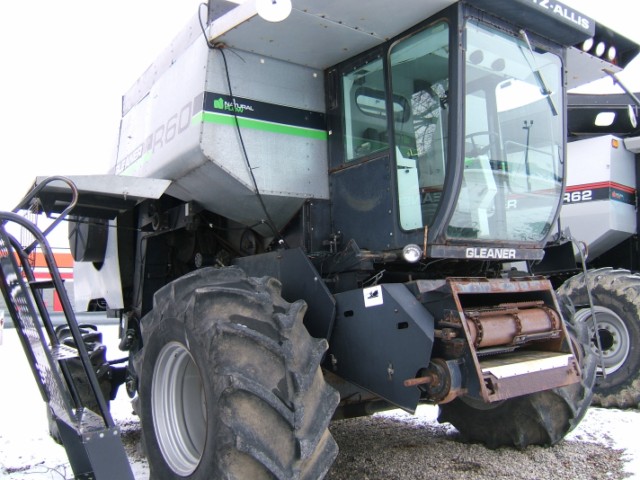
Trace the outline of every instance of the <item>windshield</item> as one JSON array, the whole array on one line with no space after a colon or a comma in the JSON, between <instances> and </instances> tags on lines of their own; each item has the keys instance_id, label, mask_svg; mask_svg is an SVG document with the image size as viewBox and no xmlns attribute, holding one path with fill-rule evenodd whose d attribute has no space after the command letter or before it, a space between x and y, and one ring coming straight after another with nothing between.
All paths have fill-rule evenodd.
<instances>
[{"instance_id":1,"label":"windshield","mask_svg":"<svg viewBox=\"0 0 640 480\"><path fill-rule=\"evenodd\" d=\"M466 26L465 137L463 180L457 203L447 230L448 238L528 242L539 242L547 235L559 204L562 184L562 143L563 122L562 117L561 60L557 55L533 49L524 30L517 39L469 20Z\"/></svg>"}]
</instances>

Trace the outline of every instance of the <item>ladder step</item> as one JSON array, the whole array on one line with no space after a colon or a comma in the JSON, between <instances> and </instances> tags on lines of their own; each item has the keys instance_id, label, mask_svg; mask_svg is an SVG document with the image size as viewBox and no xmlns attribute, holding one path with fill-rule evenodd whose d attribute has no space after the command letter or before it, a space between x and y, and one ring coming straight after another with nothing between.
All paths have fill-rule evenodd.
<instances>
[{"instance_id":1,"label":"ladder step","mask_svg":"<svg viewBox=\"0 0 640 480\"><path fill-rule=\"evenodd\" d=\"M62 344L52 347L51 351L53 358L57 360L65 360L73 358L77 358L79 356L77 348L72 347Z\"/></svg>"},{"instance_id":2,"label":"ladder step","mask_svg":"<svg viewBox=\"0 0 640 480\"><path fill-rule=\"evenodd\" d=\"M75 195L69 205L44 233L36 225L13 212L0 212L0 289L31 367L36 382L57 426L75 478L102 480L135 480L120 437L120 431L115 425L106 405L97 376L83 348L82 353L69 345L57 345L55 339L56 333L48 314L41 290L55 288L64 307L66 320L78 345L92 334L81 331L80 338L75 338L77 330L86 330L79 327L73 313L66 310L70 303L66 290L63 286L51 249L45 236L66 216L77 203L77 190L71 182L61 177L53 177L40 184L62 180L70 187ZM37 247L45 258L50 279L37 280L34 266L29 263L30 251ZM8 222L26 229L36 240L28 247L21 247L19 242L4 229ZM78 388L90 389L98 404L99 414L78 405L83 403ZM36 187L21 205L29 205L41 187ZM81 367L85 375L80 380L71 370ZM67 360L81 358L80 366L75 360Z\"/></svg>"},{"instance_id":3,"label":"ladder step","mask_svg":"<svg viewBox=\"0 0 640 480\"><path fill-rule=\"evenodd\" d=\"M36 280L34 281L30 281L29 284L32 288L33 289L51 289L55 287L55 283L51 280Z\"/></svg>"}]
</instances>

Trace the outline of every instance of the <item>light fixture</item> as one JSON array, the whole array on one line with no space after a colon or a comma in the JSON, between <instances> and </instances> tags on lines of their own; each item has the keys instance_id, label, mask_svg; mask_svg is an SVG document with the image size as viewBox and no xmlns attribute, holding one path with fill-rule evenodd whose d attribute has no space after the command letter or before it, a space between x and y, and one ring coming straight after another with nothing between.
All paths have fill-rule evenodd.
<instances>
[{"instance_id":1,"label":"light fixture","mask_svg":"<svg viewBox=\"0 0 640 480\"><path fill-rule=\"evenodd\" d=\"M595 119L594 124L599 127L607 127L612 125L614 121L616 116L615 112L608 111L604 111L598 113Z\"/></svg>"},{"instance_id":2,"label":"light fixture","mask_svg":"<svg viewBox=\"0 0 640 480\"><path fill-rule=\"evenodd\" d=\"M604 42L599 42L596 46L595 48L595 52L594 52L596 56L600 57L604 54L606 47L605 43Z\"/></svg>"},{"instance_id":3,"label":"light fixture","mask_svg":"<svg viewBox=\"0 0 640 480\"><path fill-rule=\"evenodd\" d=\"M291 0L256 0L256 6L258 15L265 20L271 22L279 22L285 20L290 14L292 10L292 5Z\"/></svg>"},{"instance_id":4,"label":"light fixture","mask_svg":"<svg viewBox=\"0 0 640 480\"><path fill-rule=\"evenodd\" d=\"M419 261L422 257L423 253L422 249L416 244L408 244L403 248L402 253L404 260L410 263L415 263Z\"/></svg>"},{"instance_id":5,"label":"light fixture","mask_svg":"<svg viewBox=\"0 0 640 480\"><path fill-rule=\"evenodd\" d=\"M592 38L588 38L590 39L585 40L582 45L582 50L585 52L587 52L591 50L594 44L594 39Z\"/></svg>"},{"instance_id":6,"label":"light fixture","mask_svg":"<svg viewBox=\"0 0 640 480\"><path fill-rule=\"evenodd\" d=\"M613 62L615 60L617 53L616 47L612 46L607 50L607 59L611 62Z\"/></svg>"},{"instance_id":7,"label":"light fixture","mask_svg":"<svg viewBox=\"0 0 640 480\"><path fill-rule=\"evenodd\" d=\"M638 127L638 122L637 118L636 111L632 105L628 105L627 109L628 111L628 115L629 121L631 125L634 129Z\"/></svg>"},{"instance_id":8,"label":"light fixture","mask_svg":"<svg viewBox=\"0 0 640 480\"><path fill-rule=\"evenodd\" d=\"M504 59L502 58L497 58L491 63L491 67L494 71L498 72L502 72L505 68L506 67L506 63Z\"/></svg>"},{"instance_id":9,"label":"light fixture","mask_svg":"<svg viewBox=\"0 0 640 480\"><path fill-rule=\"evenodd\" d=\"M477 65L481 63L484 59L484 54L482 50L474 50L469 56L469 62L474 65Z\"/></svg>"}]
</instances>

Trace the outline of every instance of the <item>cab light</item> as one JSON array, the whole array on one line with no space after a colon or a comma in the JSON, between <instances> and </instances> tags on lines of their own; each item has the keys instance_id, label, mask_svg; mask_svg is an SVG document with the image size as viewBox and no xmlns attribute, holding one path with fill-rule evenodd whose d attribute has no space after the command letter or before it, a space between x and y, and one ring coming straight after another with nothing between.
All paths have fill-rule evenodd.
<instances>
[{"instance_id":1,"label":"cab light","mask_svg":"<svg viewBox=\"0 0 640 480\"><path fill-rule=\"evenodd\" d=\"M418 245L414 244L408 244L403 248L402 253L404 260L410 263L416 263L422 258L423 254L422 249Z\"/></svg>"}]
</instances>

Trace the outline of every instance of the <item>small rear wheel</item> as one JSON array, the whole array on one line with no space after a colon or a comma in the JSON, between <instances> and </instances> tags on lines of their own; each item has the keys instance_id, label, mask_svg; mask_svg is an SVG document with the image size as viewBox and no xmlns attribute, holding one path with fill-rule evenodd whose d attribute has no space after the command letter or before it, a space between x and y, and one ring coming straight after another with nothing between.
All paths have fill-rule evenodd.
<instances>
[{"instance_id":1,"label":"small rear wheel","mask_svg":"<svg viewBox=\"0 0 640 480\"><path fill-rule=\"evenodd\" d=\"M310 338L302 322L306 307L303 301L289 303L280 298L280 283L270 278L252 279L236 268L222 269L204 268L180 278L156 293L153 311L142 319L143 348L133 360L138 375L142 430L152 478L171 479L322 479L337 455L337 447L328 430L328 425L339 400L338 395L324 380L319 364L327 346L327 341Z\"/></svg>"},{"instance_id":2,"label":"small rear wheel","mask_svg":"<svg viewBox=\"0 0 640 480\"><path fill-rule=\"evenodd\" d=\"M637 408L640 404L640 335L640 276L623 269L603 268L586 272L591 293L597 322L594 326L583 274L576 275L565 282L558 290L558 295L564 295L575 310L576 320L587 325L590 331L591 345L599 363L598 342L602 350L602 364L598 366L598 372L593 403L598 406L620 408Z\"/></svg>"}]
</instances>

